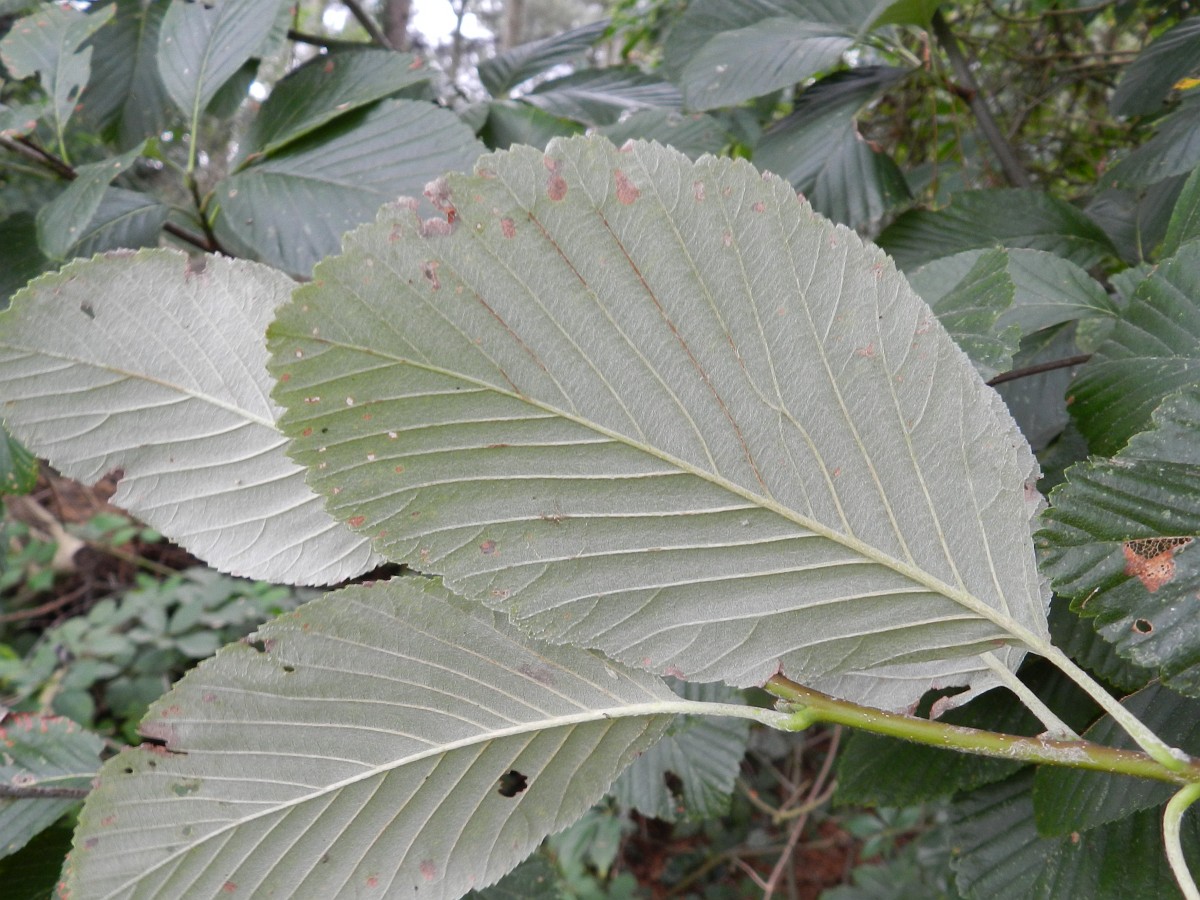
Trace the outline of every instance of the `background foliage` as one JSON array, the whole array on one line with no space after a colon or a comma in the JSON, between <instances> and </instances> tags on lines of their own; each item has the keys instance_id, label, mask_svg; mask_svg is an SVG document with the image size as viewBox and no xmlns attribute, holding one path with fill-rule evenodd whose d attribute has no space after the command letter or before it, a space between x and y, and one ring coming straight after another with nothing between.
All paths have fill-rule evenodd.
<instances>
[{"instance_id":1,"label":"background foliage","mask_svg":"<svg viewBox=\"0 0 1200 900\"><path fill-rule=\"evenodd\" d=\"M449 215L431 180L446 170L468 170L483 152L585 132L662 141L690 155L735 155L782 176L820 211L884 246L985 377L994 381L1040 459L1051 504L1038 537L1041 567L1058 592L1049 622L1057 643L1165 730L1196 719L1199 628L1189 601L1197 590L1196 393L1200 338L1199 20L1192 2L1024 0L819 3L815 0L617 0L611 3L451 0L446 32L420 31L422 7L438 4L144 0L65 4L0 0L0 303L36 275L102 251L168 245L261 261L298 280L342 246L341 235L399 196L419 197L422 216ZM1134 787L1055 782L1049 773L832 731L789 742L778 734L705 720L679 725L599 804L505 882L514 897L555 890L573 896L751 896L770 891L847 898L919 896L1170 896L1151 802ZM61 795L37 800L0 798L0 878L43 897L57 878L69 821L97 760L136 740L140 715L189 665L312 595L217 574L51 472L5 433L0 444L0 483L10 495L4 527L0 667L5 733L24 754L10 777L31 772ZM1045 665L1028 663L1021 677L1075 729L1103 733L1112 726ZM947 715L948 720L1022 735L1042 729L1011 695L997 690ZM1195 753L1197 737L1184 730L1170 738Z\"/></svg>"}]
</instances>

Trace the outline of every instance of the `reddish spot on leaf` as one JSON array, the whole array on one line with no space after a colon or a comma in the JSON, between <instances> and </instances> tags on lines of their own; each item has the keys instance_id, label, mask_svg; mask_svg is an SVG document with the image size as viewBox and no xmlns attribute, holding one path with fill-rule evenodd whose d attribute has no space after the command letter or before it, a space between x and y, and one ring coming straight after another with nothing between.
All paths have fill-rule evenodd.
<instances>
[{"instance_id":1,"label":"reddish spot on leaf","mask_svg":"<svg viewBox=\"0 0 1200 900\"><path fill-rule=\"evenodd\" d=\"M1132 540L1123 544L1123 554L1126 560L1124 571L1125 575L1137 577L1149 593L1153 593L1174 579L1175 573L1174 555L1179 550L1193 542L1191 537L1165 537L1163 538Z\"/></svg>"},{"instance_id":2,"label":"reddish spot on leaf","mask_svg":"<svg viewBox=\"0 0 1200 900\"><path fill-rule=\"evenodd\" d=\"M664 676L682 679L684 678L684 673L678 666L670 665L663 672Z\"/></svg>"},{"instance_id":3,"label":"reddish spot on leaf","mask_svg":"<svg viewBox=\"0 0 1200 900\"><path fill-rule=\"evenodd\" d=\"M505 217L501 219L501 229L505 238L512 239L516 234L515 222L510 218Z\"/></svg>"},{"instance_id":4,"label":"reddish spot on leaf","mask_svg":"<svg viewBox=\"0 0 1200 900\"><path fill-rule=\"evenodd\" d=\"M565 198L567 191L567 183L559 174L552 174L547 181L547 193L550 200L557 202Z\"/></svg>"},{"instance_id":5,"label":"reddish spot on leaf","mask_svg":"<svg viewBox=\"0 0 1200 900\"><path fill-rule=\"evenodd\" d=\"M280 376L280 381L283 383L290 381L291 375L290 373L285 373Z\"/></svg>"},{"instance_id":6,"label":"reddish spot on leaf","mask_svg":"<svg viewBox=\"0 0 1200 900\"><path fill-rule=\"evenodd\" d=\"M229 894L235 893L238 889L236 883L229 881L225 881L222 887L222 892Z\"/></svg>"},{"instance_id":7,"label":"reddish spot on leaf","mask_svg":"<svg viewBox=\"0 0 1200 900\"><path fill-rule=\"evenodd\" d=\"M355 516L348 519L348 523L350 526L355 528L360 527L364 524L365 520L365 516Z\"/></svg>"},{"instance_id":8,"label":"reddish spot on leaf","mask_svg":"<svg viewBox=\"0 0 1200 900\"><path fill-rule=\"evenodd\" d=\"M421 875L427 882L432 881L437 877L438 871L434 862L429 859L425 859L419 865L419 870Z\"/></svg>"},{"instance_id":9,"label":"reddish spot on leaf","mask_svg":"<svg viewBox=\"0 0 1200 900\"><path fill-rule=\"evenodd\" d=\"M311 436L313 432L312 427L307 427L302 431L302 436L307 437Z\"/></svg>"},{"instance_id":10,"label":"reddish spot on leaf","mask_svg":"<svg viewBox=\"0 0 1200 900\"><path fill-rule=\"evenodd\" d=\"M99 844L99 839L94 837L90 837L85 842L85 847L90 850L96 848Z\"/></svg>"},{"instance_id":11,"label":"reddish spot on leaf","mask_svg":"<svg viewBox=\"0 0 1200 900\"><path fill-rule=\"evenodd\" d=\"M696 201L704 201L706 198L706 191L704 183L701 181L695 181L693 184L693 193Z\"/></svg>"},{"instance_id":12,"label":"reddish spot on leaf","mask_svg":"<svg viewBox=\"0 0 1200 900\"><path fill-rule=\"evenodd\" d=\"M874 358L876 351L873 341L865 347L860 348L855 351L856 355L865 358Z\"/></svg>"},{"instance_id":13,"label":"reddish spot on leaf","mask_svg":"<svg viewBox=\"0 0 1200 900\"><path fill-rule=\"evenodd\" d=\"M378 887L379 883L379 879L377 875L372 874L366 878L366 883L367 887L372 888Z\"/></svg>"},{"instance_id":14,"label":"reddish spot on leaf","mask_svg":"<svg viewBox=\"0 0 1200 900\"><path fill-rule=\"evenodd\" d=\"M636 201L640 196L640 191L633 183L624 172L618 169L615 173L615 177L617 188L617 197L620 203L624 205L629 205Z\"/></svg>"},{"instance_id":15,"label":"reddish spot on leaf","mask_svg":"<svg viewBox=\"0 0 1200 900\"><path fill-rule=\"evenodd\" d=\"M114 815L109 815L102 818L100 823L102 827L109 827L117 823L117 817L114 813Z\"/></svg>"},{"instance_id":16,"label":"reddish spot on leaf","mask_svg":"<svg viewBox=\"0 0 1200 900\"><path fill-rule=\"evenodd\" d=\"M495 541L490 539L483 542L480 546L481 552L486 555L494 555L497 551L497 545Z\"/></svg>"},{"instance_id":17,"label":"reddish spot on leaf","mask_svg":"<svg viewBox=\"0 0 1200 900\"><path fill-rule=\"evenodd\" d=\"M761 213L765 211L765 205L762 201L758 201L754 203L752 209L757 213Z\"/></svg>"}]
</instances>

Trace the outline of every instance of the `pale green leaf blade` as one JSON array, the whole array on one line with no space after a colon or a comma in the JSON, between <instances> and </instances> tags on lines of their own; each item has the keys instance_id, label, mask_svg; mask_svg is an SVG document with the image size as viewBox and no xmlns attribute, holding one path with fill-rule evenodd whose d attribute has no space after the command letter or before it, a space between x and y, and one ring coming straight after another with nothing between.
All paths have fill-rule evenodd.
<instances>
[{"instance_id":1,"label":"pale green leaf blade","mask_svg":"<svg viewBox=\"0 0 1200 900\"><path fill-rule=\"evenodd\" d=\"M0 721L0 787L29 792L43 791L45 796L16 798L0 795L0 857L11 855L78 803L78 792L88 790L100 764L100 756L104 745L101 737L85 730L69 719L16 712Z\"/></svg>"},{"instance_id":2,"label":"pale green leaf blade","mask_svg":"<svg viewBox=\"0 0 1200 900\"><path fill-rule=\"evenodd\" d=\"M102 161L78 167L76 171L77 177L56 197L37 212L38 245L46 256L60 260L68 257L71 251L83 238L87 227L94 217L112 180L129 168L144 151L145 140L129 151Z\"/></svg>"},{"instance_id":3,"label":"pale green leaf blade","mask_svg":"<svg viewBox=\"0 0 1200 900\"><path fill-rule=\"evenodd\" d=\"M1041 250L1063 257L1086 269L1115 254L1115 249L1106 234L1080 210L1046 193L1028 190L1004 189L996 190L966 191L955 195L950 206L936 211L915 210L904 213L880 235L879 242L896 260L898 266L907 271L939 258L966 250L998 246Z\"/></svg>"},{"instance_id":4,"label":"pale green leaf blade","mask_svg":"<svg viewBox=\"0 0 1200 900\"><path fill-rule=\"evenodd\" d=\"M644 140L655 141L675 148L694 159L706 154L717 154L732 141L732 137L716 119L707 115L688 115L666 110L641 110L623 118L617 122L596 130L619 147L628 140Z\"/></svg>"},{"instance_id":5,"label":"pale green leaf blade","mask_svg":"<svg viewBox=\"0 0 1200 900\"><path fill-rule=\"evenodd\" d=\"M170 213L170 207L148 194L110 186L105 192L95 213L84 229L74 251L77 256L86 257L96 253L120 248L131 249L157 246L162 229Z\"/></svg>"},{"instance_id":6,"label":"pale green leaf blade","mask_svg":"<svg viewBox=\"0 0 1200 900\"><path fill-rule=\"evenodd\" d=\"M646 817L670 822L718 818L729 812L731 794L746 750L750 724L748 720L705 716L686 716L677 718L662 740L641 755L617 780L612 789L612 796L624 809L635 809ZM702 702L743 703L740 693L724 685L678 681L676 691L687 699Z\"/></svg>"},{"instance_id":7,"label":"pale green leaf blade","mask_svg":"<svg viewBox=\"0 0 1200 900\"><path fill-rule=\"evenodd\" d=\"M166 94L193 124L220 89L255 53L271 33L280 4L277 0L206 0L199 2L172 1L162 21L157 54L158 68Z\"/></svg>"},{"instance_id":8,"label":"pale green leaf blade","mask_svg":"<svg viewBox=\"0 0 1200 900\"><path fill-rule=\"evenodd\" d=\"M675 86L653 75L646 74L634 67L610 67L603 69L589 69L543 83L521 99L553 115L579 121L589 125L602 126L616 123L624 112L655 109L678 110L682 104L682 96Z\"/></svg>"},{"instance_id":9,"label":"pale green leaf blade","mask_svg":"<svg viewBox=\"0 0 1200 900\"><path fill-rule=\"evenodd\" d=\"M427 103L392 99L367 110L348 114L263 160L221 181L214 190L219 209L216 225L219 238L231 233L235 246L244 245L261 260L296 275L307 276L317 260L340 249L342 233L370 219L382 203L402 195L420 196L426 184L447 169L468 169L484 148L455 114Z\"/></svg>"},{"instance_id":10,"label":"pale green leaf blade","mask_svg":"<svg viewBox=\"0 0 1200 900\"><path fill-rule=\"evenodd\" d=\"M891 157L870 147L857 131L856 115L875 95L909 73L904 69L875 66L836 73L810 86L797 98L791 114L768 129L755 149L754 163L787 179L821 213L842 224L859 229L877 222L889 211L910 196L904 177Z\"/></svg>"},{"instance_id":11,"label":"pale green leaf blade","mask_svg":"<svg viewBox=\"0 0 1200 900\"><path fill-rule=\"evenodd\" d=\"M888 4L885 0L744 0L735 4L722 0L695 0L670 31L664 47L664 70L683 90L689 108L700 110L732 105L800 82L816 73L836 66L845 50L863 37Z\"/></svg>"},{"instance_id":12,"label":"pale green leaf blade","mask_svg":"<svg viewBox=\"0 0 1200 900\"><path fill-rule=\"evenodd\" d=\"M1094 459L1067 470L1067 482L1054 490L1037 537L1045 571L1061 595L1071 598L1076 611L1092 619L1094 627L1126 660L1158 670L1165 683L1188 696L1200 696L1200 619L1193 603L1200 588L1200 457L1195 436L1200 426L1200 390L1194 387L1170 398L1154 413L1152 429L1136 435L1114 459Z\"/></svg>"},{"instance_id":13,"label":"pale green leaf blade","mask_svg":"<svg viewBox=\"0 0 1200 900\"><path fill-rule=\"evenodd\" d=\"M433 72L412 55L373 47L315 57L277 83L252 124L244 143L246 155L268 155L311 132L339 116L391 95L404 88L429 79Z\"/></svg>"},{"instance_id":14,"label":"pale green leaf blade","mask_svg":"<svg viewBox=\"0 0 1200 900\"><path fill-rule=\"evenodd\" d=\"M157 52L162 20L170 4L165 2L144 3L140 0L116 0L114 17L90 39L93 52L91 77L81 99L81 113L92 121L112 128L121 148L129 148L149 137L158 135L166 128L172 110L158 71Z\"/></svg>"},{"instance_id":15,"label":"pale green leaf blade","mask_svg":"<svg viewBox=\"0 0 1200 900\"><path fill-rule=\"evenodd\" d=\"M125 472L113 500L222 571L281 583L333 583L360 574L377 563L367 544L324 513L320 499L304 483L302 471L286 457L270 397L262 335L276 305L288 297L293 283L280 273L252 263L209 256L194 267L185 254L166 250L117 253L74 263L33 283L15 297L11 308L0 316L0 388L7 425L14 435L65 474L90 483L118 468Z\"/></svg>"},{"instance_id":16,"label":"pale green leaf blade","mask_svg":"<svg viewBox=\"0 0 1200 900\"><path fill-rule=\"evenodd\" d=\"M0 56L12 77L25 78L37 74L42 87L50 99L55 130L60 135L73 112L81 90L87 84L91 68L92 48L81 48L84 42L113 15L111 6L88 14L66 5L43 3L37 12L18 20L0 42Z\"/></svg>"},{"instance_id":17,"label":"pale green leaf blade","mask_svg":"<svg viewBox=\"0 0 1200 900\"><path fill-rule=\"evenodd\" d=\"M1072 387L1071 412L1094 453L1107 456L1115 455L1133 435L1147 427L1152 413L1167 395L1194 385L1200 375L1200 242L1191 242L1141 280L1129 304L1107 339L1099 346Z\"/></svg>"},{"instance_id":18,"label":"pale green leaf blade","mask_svg":"<svg viewBox=\"0 0 1200 900\"><path fill-rule=\"evenodd\" d=\"M602 37L609 25L609 20L600 20L550 37L520 45L481 62L477 70L481 82L491 95L498 98L520 83L561 63L567 62L581 55Z\"/></svg>"},{"instance_id":19,"label":"pale green leaf blade","mask_svg":"<svg viewBox=\"0 0 1200 900\"><path fill-rule=\"evenodd\" d=\"M1165 258L1176 254L1181 246L1200 237L1200 167L1197 167L1187 179L1171 215L1160 255Z\"/></svg>"},{"instance_id":20,"label":"pale green leaf blade","mask_svg":"<svg viewBox=\"0 0 1200 900\"><path fill-rule=\"evenodd\" d=\"M218 896L231 885L244 896L337 897L377 891L380 896L456 896L494 882L531 852L546 834L560 830L585 813L629 762L661 735L682 702L660 681L577 648L553 647L530 639L497 614L448 593L438 582L414 577L340 591L264 626L248 642L229 645L151 708L141 730L165 742L166 754L147 747L126 750L105 766L83 812L67 872L72 898Z\"/></svg>"},{"instance_id":21,"label":"pale green leaf blade","mask_svg":"<svg viewBox=\"0 0 1200 900\"><path fill-rule=\"evenodd\" d=\"M540 636L595 647L633 664L691 679L757 684L779 671L818 688L878 705L906 707L932 684L992 685L993 674L978 654L1045 634L1045 602L1028 536L1036 465L999 399L882 254L815 215L785 183L738 161L688 158L659 145L629 144L620 152L599 138L553 141L546 155L525 147L485 157L474 176L450 176L443 196L456 218L421 221L408 203L384 209L378 222L347 236L346 255L326 261L269 332L292 451L334 513L365 534L390 558L446 575L452 588L506 609ZM1020 651L1001 651L1014 666Z\"/></svg>"}]
</instances>

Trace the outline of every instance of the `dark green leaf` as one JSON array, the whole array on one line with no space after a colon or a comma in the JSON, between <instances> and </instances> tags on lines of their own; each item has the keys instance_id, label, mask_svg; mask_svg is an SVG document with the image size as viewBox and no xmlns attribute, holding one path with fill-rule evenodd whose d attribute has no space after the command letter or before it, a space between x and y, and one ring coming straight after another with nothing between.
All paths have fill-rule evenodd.
<instances>
[{"instance_id":1,"label":"dark green leaf","mask_svg":"<svg viewBox=\"0 0 1200 900\"><path fill-rule=\"evenodd\" d=\"M1178 198L1170 219L1160 255L1165 258L1174 255L1185 243L1200 238L1200 167L1197 167L1188 178Z\"/></svg>"},{"instance_id":2,"label":"dark green leaf","mask_svg":"<svg viewBox=\"0 0 1200 900\"><path fill-rule=\"evenodd\" d=\"M970 249L998 246L1043 250L1065 258L1085 269L1116 253L1105 233L1073 206L1048 194L1035 190L1000 189L965 192L955 195L950 206L937 211L915 210L904 213L880 235L879 242L903 270L913 269L932 260Z\"/></svg>"},{"instance_id":3,"label":"dark green leaf","mask_svg":"<svg viewBox=\"0 0 1200 900\"><path fill-rule=\"evenodd\" d=\"M18 495L25 494L32 490L36 483L39 470L38 460L16 440L0 424L0 495Z\"/></svg>"},{"instance_id":4,"label":"dark green leaf","mask_svg":"<svg viewBox=\"0 0 1200 900\"><path fill-rule=\"evenodd\" d=\"M245 141L245 157L269 155L339 116L391 95L404 88L430 78L431 72L413 55L374 48L364 48L315 57L277 83L252 124Z\"/></svg>"},{"instance_id":5,"label":"dark green leaf","mask_svg":"<svg viewBox=\"0 0 1200 900\"><path fill-rule=\"evenodd\" d=\"M91 121L114 128L121 149L131 148L145 138L160 134L168 124L169 101L158 72L157 52L162 19L171 4L164 2L147 3L142 0L116 0L114 17L90 39L89 45L93 48L92 75L81 98L81 110Z\"/></svg>"},{"instance_id":6,"label":"dark green leaf","mask_svg":"<svg viewBox=\"0 0 1200 900\"><path fill-rule=\"evenodd\" d=\"M1200 427L1200 390L1194 387L1167 400L1154 415L1152 429L1134 436L1114 460L1096 460L1069 468L1067 483L1055 489L1036 540L1042 556L1042 570L1052 579L1057 592L1073 599L1076 611L1095 620L1095 627L1125 658L1145 667L1159 669L1165 683L1188 696L1200 696L1200 618L1195 607L1195 595L1200 588L1200 486L1200 445L1195 436Z\"/></svg>"},{"instance_id":7,"label":"dark green leaf","mask_svg":"<svg viewBox=\"0 0 1200 900\"><path fill-rule=\"evenodd\" d=\"M1135 812L1163 806L1178 789L1177 785L1127 776L1059 767L1041 767L1036 775L1033 797L1037 827L1041 835L1051 837L1085 831L1126 817ZM1157 684L1153 684L1122 700L1123 705L1169 745L1194 755L1200 749L1200 702L1185 698ZM1083 738L1105 746L1133 750L1139 749L1128 734L1109 717L1105 716L1084 733Z\"/></svg>"},{"instance_id":8,"label":"dark green leaf","mask_svg":"<svg viewBox=\"0 0 1200 900\"><path fill-rule=\"evenodd\" d=\"M754 157L756 164L787 179L820 213L856 229L878 221L891 209L910 196L903 176L890 157L873 149L859 135L855 120L860 109L881 91L907 75L909 70L883 67L866 67L829 76L806 89L797 99L792 114L769 129L756 147Z\"/></svg>"},{"instance_id":9,"label":"dark green leaf","mask_svg":"<svg viewBox=\"0 0 1200 900\"><path fill-rule=\"evenodd\" d=\"M494 97L498 97L529 78L548 70L557 64L567 62L582 54L599 40L608 28L608 20L601 20L546 38L521 45L481 62L478 67L478 75L483 85Z\"/></svg>"},{"instance_id":10,"label":"dark green leaf","mask_svg":"<svg viewBox=\"0 0 1200 900\"><path fill-rule=\"evenodd\" d=\"M316 261L340 248L341 234L372 217L383 202L401 195L419 196L427 183L446 170L467 169L484 148L454 114L426 103L391 99L371 108L346 115L261 162L251 165L216 185L215 196L220 205L217 221L218 236L227 231L264 261L294 274L307 275Z\"/></svg>"},{"instance_id":11,"label":"dark green leaf","mask_svg":"<svg viewBox=\"0 0 1200 900\"><path fill-rule=\"evenodd\" d=\"M1151 413L1167 395L1195 383L1200 376L1200 242L1193 242L1156 268L1138 286L1129 305L1106 340L1097 349L1073 386L1071 412L1094 453L1110 456L1117 452L1133 434L1147 427Z\"/></svg>"},{"instance_id":12,"label":"dark green leaf","mask_svg":"<svg viewBox=\"0 0 1200 900\"><path fill-rule=\"evenodd\" d=\"M618 122L597 130L619 147L631 139L652 140L676 148L695 160L705 154L717 154L733 139L717 119L707 115L685 115L677 112L661 110L644 110L625 117Z\"/></svg>"},{"instance_id":13,"label":"dark green leaf","mask_svg":"<svg viewBox=\"0 0 1200 900\"><path fill-rule=\"evenodd\" d=\"M1095 195L1085 208L1087 216L1104 230L1117 250L1122 260L1137 265L1154 256L1156 246L1164 238L1171 214L1186 179L1186 175L1177 175L1139 189L1106 189Z\"/></svg>"},{"instance_id":14,"label":"dark green leaf","mask_svg":"<svg viewBox=\"0 0 1200 900\"><path fill-rule=\"evenodd\" d=\"M0 59L14 78L25 78L37 74L43 89L51 101L51 111L55 132L61 136L90 73L92 52L91 48L80 49L84 42L113 15L113 7L104 7L89 15L72 7L44 2L38 12L17 21L0 42Z\"/></svg>"},{"instance_id":15,"label":"dark green leaf","mask_svg":"<svg viewBox=\"0 0 1200 900\"><path fill-rule=\"evenodd\" d=\"M76 255L86 257L96 253L119 248L132 249L157 246L161 230L169 215L169 207L147 194L110 186L105 192L94 215L83 231L75 250Z\"/></svg>"},{"instance_id":16,"label":"dark green leaf","mask_svg":"<svg viewBox=\"0 0 1200 900\"><path fill-rule=\"evenodd\" d=\"M934 13L947 0L894 0L873 24L877 28L886 25L913 25L928 29Z\"/></svg>"},{"instance_id":17,"label":"dark green leaf","mask_svg":"<svg viewBox=\"0 0 1200 900\"><path fill-rule=\"evenodd\" d=\"M1053 843L1039 837L1034 823L1031 793L1034 773L1029 767L1014 776L976 791L955 805L950 831L957 857L952 864L957 876L957 886L964 896L976 900L994 900L998 898L1030 898L1036 896L1033 889L1040 870L1044 867L1053 850Z\"/></svg>"},{"instance_id":18,"label":"dark green leaf","mask_svg":"<svg viewBox=\"0 0 1200 900\"><path fill-rule=\"evenodd\" d=\"M3 886L5 900L52 900L56 895L56 887L61 875L62 863L71 847L73 830L73 819L67 818L42 831L18 852L0 860L0 882Z\"/></svg>"},{"instance_id":19,"label":"dark green leaf","mask_svg":"<svg viewBox=\"0 0 1200 900\"><path fill-rule=\"evenodd\" d=\"M1090 621L1077 615L1071 611L1069 602L1065 597L1057 596L1052 600L1049 621L1053 642L1079 664L1099 679L1124 692L1132 692L1146 686L1154 676L1154 671L1133 664L1119 657L1113 645L1097 634Z\"/></svg>"},{"instance_id":20,"label":"dark green leaf","mask_svg":"<svg viewBox=\"0 0 1200 900\"><path fill-rule=\"evenodd\" d=\"M997 388L1025 437L1035 451L1039 451L1063 431L1070 421L1066 400L1067 389L1079 366L1053 370L1019 378L999 384ZM1037 332L1022 340L1011 368L1016 369L1061 360L1081 354L1075 339L1075 328L1069 325Z\"/></svg>"},{"instance_id":21,"label":"dark green leaf","mask_svg":"<svg viewBox=\"0 0 1200 900\"><path fill-rule=\"evenodd\" d=\"M618 778L610 793L624 809L635 809L645 816L671 822L719 817L728 812L732 792L749 736L749 720L688 715L677 718L662 740L644 753ZM741 693L725 685L678 681L674 689L686 699L707 702L742 703Z\"/></svg>"},{"instance_id":22,"label":"dark green leaf","mask_svg":"<svg viewBox=\"0 0 1200 900\"><path fill-rule=\"evenodd\" d=\"M0 309L7 308L10 297L30 280L51 266L50 261L43 256L38 246L35 216L29 212L21 211L0 222Z\"/></svg>"},{"instance_id":23,"label":"dark green leaf","mask_svg":"<svg viewBox=\"0 0 1200 900\"><path fill-rule=\"evenodd\" d=\"M559 898L562 894L559 885L559 876L544 854L538 853L523 862L496 884L480 891L472 891L466 895L471 900L540 900L540 898Z\"/></svg>"},{"instance_id":24,"label":"dark green leaf","mask_svg":"<svg viewBox=\"0 0 1200 900\"><path fill-rule=\"evenodd\" d=\"M998 329L997 322L1013 303L1015 287L1007 272L1008 258L1004 250L995 248L977 253L973 260L966 259L971 251L931 263L915 273L910 282L983 376L988 378L1011 367L1012 357L1017 351L1021 335L1020 327L1014 324ZM969 267L959 265L969 262Z\"/></svg>"},{"instance_id":25,"label":"dark green leaf","mask_svg":"<svg viewBox=\"0 0 1200 900\"><path fill-rule=\"evenodd\" d=\"M864 36L887 4L881 0L845 0L833 3L822 0L744 0L735 4L720 0L698 0L690 4L665 41L663 70L682 88L689 108L700 110L732 105L792 85L837 65L843 52Z\"/></svg>"},{"instance_id":26,"label":"dark green leaf","mask_svg":"<svg viewBox=\"0 0 1200 900\"><path fill-rule=\"evenodd\" d=\"M1155 135L1147 142L1117 162L1104 177L1103 184L1121 188L1148 186L1169 177L1189 173L1200 163L1200 93L1192 92L1172 113L1158 124Z\"/></svg>"},{"instance_id":27,"label":"dark green leaf","mask_svg":"<svg viewBox=\"0 0 1200 900\"><path fill-rule=\"evenodd\" d=\"M42 789L88 789L99 767L103 740L67 719L19 713L0 720L0 785L11 788ZM62 797L13 798L0 796L0 856L6 856L20 849L36 834L52 824L78 802L78 798Z\"/></svg>"},{"instance_id":28,"label":"dark green leaf","mask_svg":"<svg viewBox=\"0 0 1200 900\"><path fill-rule=\"evenodd\" d=\"M1148 47L1126 68L1110 101L1110 108L1114 114L1127 116L1158 113L1177 80L1193 73L1200 64L1200 18L1190 17L1158 38Z\"/></svg>"},{"instance_id":29,"label":"dark green leaf","mask_svg":"<svg viewBox=\"0 0 1200 900\"><path fill-rule=\"evenodd\" d=\"M166 93L193 126L219 90L259 49L271 32L279 6L279 0L205 0L198 2L172 1L162 21L157 54L158 67Z\"/></svg>"},{"instance_id":30,"label":"dark green leaf","mask_svg":"<svg viewBox=\"0 0 1200 900\"><path fill-rule=\"evenodd\" d=\"M68 258L72 248L82 241L101 204L110 182L131 166L144 149L145 140L126 153L95 163L78 167L76 171L77 177L50 203L42 207L37 214L38 245L47 257L60 260Z\"/></svg>"},{"instance_id":31,"label":"dark green leaf","mask_svg":"<svg viewBox=\"0 0 1200 900\"><path fill-rule=\"evenodd\" d=\"M506 149L515 144L523 144L543 148L554 137L581 133L585 129L582 124L565 119L559 118L521 101L497 100L488 104L487 117L479 136L490 149Z\"/></svg>"},{"instance_id":32,"label":"dark green leaf","mask_svg":"<svg viewBox=\"0 0 1200 900\"><path fill-rule=\"evenodd\" d=\"M553 115L576 120L591 125L608 125L617 122L623 112L634 110L657 109L679 110L683 100L677 88L655 76L646 74L633 67L614 67L602 69L589 69L543 83L521 99Z\"/></svg>"}]
</instances>

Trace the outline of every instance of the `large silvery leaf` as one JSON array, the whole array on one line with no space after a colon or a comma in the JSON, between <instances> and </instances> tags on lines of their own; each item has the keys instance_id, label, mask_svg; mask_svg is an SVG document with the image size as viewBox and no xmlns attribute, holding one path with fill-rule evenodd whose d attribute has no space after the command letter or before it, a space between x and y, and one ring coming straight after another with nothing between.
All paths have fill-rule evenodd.
<instances>
[{"instance_id":1,"label":"large silvery leaf","mask_svg":"<svg viewBox=\"0 0 1200 900\"><path fill-rule=\"evenodd\" d=\"M478 75L484 87L495 97L499 97L526 80L547 70L558 64L569 61L581 55L603 36L609 25L609 20L600 20L550 37L520 45L481 62L478 67Z\"/></svg>"},{"instance_id":2,"label":"large silvery leaf","mask_svg":"<svg viewBox=\"0 0 1200 900\"><path fill-rule=\"evenodd\" d=\"M458 117L429 103L389 99L370 109L351 112L219 182L213 193L220 204L216 225L218 236L246 249L247 254L297 275L307 276L317 260L339 249L342 233L370 219L382 203L402 195L419 196L427 183L446 169L467 169L484 149Z\"/></svg>"},{"instance_id":3,"label":"large silvery leaf","mask_svg":"<svg viewBox=\"0 0 1200 900\"><path fill-rule=\"evenodd\" d=\"M1075 610L1092 619L1099 634L1114 645L1120 655L1140 665L1158 669L1165 683L1188 696L1200 696L1200 618L1194 603L1200 587L1200 549L1195 542L1200 533L1200 447L1195 437L1200 427L1200 389L1194 387L1166 400L1153 416L1153 429L1136 435L1114 459L1096 459L1069 468L1066 482L1051 494L1053 505L1043 516L1044 529L1038 533L1038 546L1044 556L1043 566L1059 594L1072 599Z\"/></svg>"},{"instance_id":4,"label":"large silvery leaf","mask_svg":"<svg viewBox=\"0 0 1200 900\"><path fill-rule=\"evenodd\" d=\"M551 114L598 126L615 124L625 111L656 109L678 110L682 103L682 97L674 86L652 75L648 75L633 67L612 67L598 70L586 70L543 83L521 99Z\"/></svg>"},{"instance_id":5,"label":"large silvery leaf","mask_svg":"<svg viewBox=\"0 0 1200 900\"><path fill-rule=\"evenodd\" d=\"M1045 634L1045 604L1028 535L1036 465L1002 404L881 252L819 217L779 178L762 176L745 162L688 158L661 146L573 138L487 156L472 176L450 176L437 193L454 220L421 220L411 204L395 204L347 239L345 254L324 263L268 331L291 450L336 515L371 538L384 555L445 576L450 587L510 612L541 637L599 648L623 661L692 679L756 685L778 671L823 690L889 706L907 706L933 683L991 686L994 661L978 655L996 649L1011 667L1021 654L1006 641L1039 642Z\"/></svg>"},{"instance_id":6,"label":"large silvery leaf","mask_svg":"<svg viewBox=\"0 0 1200 900\"><path fill-rule=\"evenodd\" d=\"M141 730L165 742L166 753L150 746L126 750L105 766L83 812L66 873L73 900L96 897L215 897L227 892L249 897L456 896L494 882L533 850L546 834L561 830L586 812L636 754L651 746L685 704L660 681L577 648L551 647L528 638L497 614L453 596L433 580L409 578L339 592L267 624L249 642L230 645L189 675L149 711Z\"/></svg>"},{"instance_id":7,"label":"large silvery leaf","mask_svg":"<svg viewBox=\"0 0 1200 900\"><path fill-rule=\"evenodd\" d=\"M288 296L293 283L280 273L256 264L209 257L196 266L182 253L164 250L114 254L73 263L36 281L14 297L12 307L0 317L0 395L7 427L27 446L69 476L91 483L116 468L125 472L113 500L222 571L281 583L326 584L355 576L377 563L367 544L324 513L320 500L304 483L302 471L284 455L284 439L274 426L277 408L270 399L262 335L275 307Z\"/></svg>"}]
</instances>

